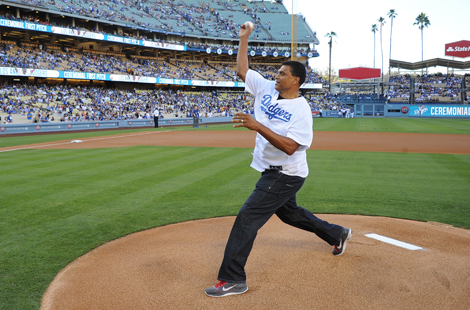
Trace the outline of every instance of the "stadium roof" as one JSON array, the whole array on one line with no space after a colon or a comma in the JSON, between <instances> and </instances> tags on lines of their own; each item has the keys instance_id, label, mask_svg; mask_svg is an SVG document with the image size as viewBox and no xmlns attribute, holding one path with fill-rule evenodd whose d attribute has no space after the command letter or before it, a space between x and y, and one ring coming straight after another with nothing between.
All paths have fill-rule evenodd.
<instances>
[{"instance_id":1,"label":"stadium roof","mask_svg":"<svg viewBox=\"0 0 470 310\"><path fill-rule=\"evenodd\" d=\"M395 60L390 60L390 67L395 68L411 70L415 70L433 67L439 66L444 67L458 69L470 69L470 61L457 61L449 59L437 58L433 59L416 62L410 62Z\"/></svg>"}]
</instances>

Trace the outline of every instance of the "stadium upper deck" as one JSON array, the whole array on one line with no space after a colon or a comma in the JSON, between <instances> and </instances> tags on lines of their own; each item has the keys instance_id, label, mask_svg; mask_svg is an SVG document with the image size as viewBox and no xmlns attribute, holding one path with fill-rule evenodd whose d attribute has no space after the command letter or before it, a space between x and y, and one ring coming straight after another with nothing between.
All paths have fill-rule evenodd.
<instances>
[{"instance_id":1,"label":"stadium upper deck","mask_svg":"<svg viewBox=\"0 0 470 310\"><path fill-rule=\"evenodd\" d=\"M203 37L207 39L227 39L232 41L237 39L239 26L249 19L258 25L253 40L274 43L291 43L291 18L282 3L260 2L249 2L245 0L224 1L216 0L209 1L187 0L115 0L107 2L94 0L65 0L61 2L36 0L21 0L9 2L2 1L5 13L9 13L16 18L20 18L26 14L31 16L33 20L37 19L73 27L82 27L98 31L109 30L110 26L115 28L111 33L115 31L122 32L126 31L131 32L139 36L139 32L181 36L199 38ZM302 16L297 16L297 43L307 43L319 44L315 34L310 28ZM64 23L65 16L72 18L69 24Z\"/></svg>"},{"instance_id":2,"label":"stadium upper deck","mask_svg":"<svg viewBox=\"0 0 470 310\"><path fill-rule=\"evenodd\" d=\"M58 2L51 0L21 0L19 1L0 1L0 37L2 42L15 42L17 46L48 51L80 53L91 53L99 55L99 60L103 60L103 56L118 58L119 66L115 68L96 71L94 65L82 66L78 63L62 70L93 72L103 72L120 71L127 66L134 76L141 73L134 67L145 64L134 59L143 59L183 63L233 63L237 52L238 34L241 24L250 19L257 25L256 31L251 38L251 45L249 50L250 64L278 65L283 61L290 58L291 40L291 17L281 3L261 2L249 2L245 0L224 1L172 0L113 0L108 2L93 0L66 0ZM319 41L302 16L297 16L297 44L294 52L298 60L307 63L308 58L319 56L314 47ZM20 74L22 79L32 70L50 70L52 64L45 62L34 64L26 74ZM50 74L60 78L73 78L79 75L68 75L61 72L52 72L39 77L50 78ZM217 80L233 80L233 73L218 75ZM215 74L208 74L201 79L213 83ZM150 67L142 75L155 77L155 71ZM12 73L22 71L17 69L7 73L12 79ZM133 82L134 79L124 79L119 81ZM154 79L141 79L140 81L152 81ZM24 60L19 68L25 68ZM217 71L214 64L210 70ZM87 75L86 78L93 79L93 75ZM107 81L114 80L106 76Z\"/></svg>"}]
</instances>

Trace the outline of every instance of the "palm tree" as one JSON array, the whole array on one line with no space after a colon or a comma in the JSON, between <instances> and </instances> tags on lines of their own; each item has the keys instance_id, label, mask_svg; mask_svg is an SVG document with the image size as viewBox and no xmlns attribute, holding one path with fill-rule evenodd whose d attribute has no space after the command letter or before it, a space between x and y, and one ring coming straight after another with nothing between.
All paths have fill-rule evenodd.
<instances>
[{"instance_id":1,"label":"palm tree","mask_svg":"<svg viewBox=\"0 0 470 310\"><path fill-rule=\"evenodd\" d=\"M325 37L327 37L330 39L328 43L329 45L329 92L331 92L331 53L332 49L333 37L337 36L337 35L334 31L330 31L332 32L326 34Z\"/></svg>"},{"instance_id":2,"label":"palm tree","mask_svg":"<svg viewBox=\"0 0 470 310\"><path fill-rule=\"evenodd\" d=\"M412 25L418 25L419 28L421 32L422 53L422 61L424 60L423 53L423 31L424 27L427 27L431 25L428 16L424 13L422 12L416 19L414 24Z\"/></svg>"},{"instance_id":3,"label":"palm tree","mask_svg":"<svg viewBox=\"0 0 470 310\"><path fill-rule=\"evenodd\" d=\"M391 20L391 24L390 41L390 45L389 62L389 77L390 75L390 64L392 48L392 37L393 23L393 19L398 15L394 9L390 9L390 10L387 14L388 16Z\"/></svg>"},{"instance_id":4,"label":"palm tree","mask_svg":"<svg viewBox=\"0 0 470 310\"><path fill-rule=\"evenodd\" d=\"M381 17L378 19L380 26L380 35L381 53L381 60L382 58L381 66L381 70L382 88L382 94L383 92L383 52L382 35L382 29L384 24L386 23L385 18Z\"/></svg>"},{"instance_id":5,"label":"palm tree","mask_svg":"<svg viewBox=\"0 0 470 310\"><path fill-rule=\"evenodd\" d=\"M375 68L375 62L376 50L375 52L376 44L376 32L378 31L377 24L373 24L371 30L374 34L374 51L373 64L373 68Z\"/></svg>"}]
</instances>

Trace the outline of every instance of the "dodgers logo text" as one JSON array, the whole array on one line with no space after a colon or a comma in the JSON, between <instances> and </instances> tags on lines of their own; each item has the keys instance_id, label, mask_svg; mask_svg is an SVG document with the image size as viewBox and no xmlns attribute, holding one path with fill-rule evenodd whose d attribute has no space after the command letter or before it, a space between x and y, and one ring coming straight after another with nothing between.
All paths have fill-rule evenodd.
<instances>
[{"instance_id":1,"label":"dodgers logo text","mask_svg":"<svg viewBox=\"0 0 470 310\"><path fill-rule=\"evenodd\" d=\"M264 95L261 102L261 110L267 115L270 120L274 118L275 119L281 120L285 122L289 122L291 118L292 114L280 108L278 103L274 104L274 106L271 102L273 98L269 95Z\"/></svg>"}]
</instances>

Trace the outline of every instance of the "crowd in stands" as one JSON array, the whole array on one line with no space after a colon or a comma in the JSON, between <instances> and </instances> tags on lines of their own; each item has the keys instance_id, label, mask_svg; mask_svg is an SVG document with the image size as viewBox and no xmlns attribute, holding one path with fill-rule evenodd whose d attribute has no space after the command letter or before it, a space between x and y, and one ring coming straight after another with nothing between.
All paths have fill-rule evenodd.
<instances>
[{"instance_id":1,"label":"crowd in stands","mask_svg":"<svg viewBox=\"0 0 470 310\"><path fill-rule=\"evenodd\" d=\"M152 119L155 108L159 110L163 118L192 117L193 105L199 106L200 117L231 116L238 112L253 113L253 96L244 92L221 93L202 91L116 89L94 86L85 86L6 83L0 87L0 115L3 123L12 122L14 116L31 116L28 122L65 122L111 120ZM237 45L222 45L215 43L197 43L190 37L213 37L221 39L236 39L242 22L250 20L257 25L251 39L266 41L290 41L290 27L279 29L283 15L288 13L282 4L263 2L249 2L245 0L212 0L208 1L186 0L112 0L108 1L92 0L16 0L16 2L73 14L133 25L161 33L177 34L177 39L170 41L154 39L158 42L185 45L189 51L206 51L206 49L237 52ZM232 63L182 59L167 59L107 52L89 51L48 45L35 42L28 44L0 43L0 67L7 67L116 74L190 80L223 81L241 81L236 74L235 55ZM399 102L408 101L410 96L410 75L390 76L390 87L384 95L367 92L334 94L322 91L307 94L306 98L312 110L339 110L345 108L340 102L345 97L353 97L359 100L374 98ZM415 99L417 103L442 102L460 102L461 76L437 74L416 76L415 87ZM155 40L137 32L118 32L117 28L110 34L92 22L88 28L72 27L69 18L55 23L31 14L18 17L3 11L2 18L123 36L143 40ZM250 67L269 79L274 79L280 66L266 63L261 64L251 63ZM291 51L289 47L279 48L264 46L260 47L250 46L248 51L284 54ZM306 83L328 83L325 79L312 70L308 70ZM313 42L310 32L303 37L299 37L299 41ZM302 55L316 50L299 48ZM467 100L469 100L470 81L467 77ZM279 23L269 19L278 12Z\"/></svg>"},{"instance_id":2,"label":"crowd in stands","mask_svg":"<svg viewBox=\"0 0 470 310\"><path fill-rule=\"evenodd\" d=\"M463 77L459 77L452 74L426 74L421 76L419 75L415 77L415 101L418 103L422 103L427 102L434 103L452 101L460 102L461 85ZM388 94L390 101L399 100L409 100L410 96L411 75L398 75L396 76L391 76L389 80L391 85ZM470 91L470 87L467 87L466 92Z\"/></svg>"},{"instance_id":3,"label":"crowd in stands","mask_svg":"<svg viewBox=\"0 0 470 310\"><path fill-rule=\"evenodd\" d=\"M77 86L64 85L4 84L0 90L0 111L5 115L31 115L29 122L47 122L60 121L64 122L110 120L121 120L151 118L155 109L159 110L162 118L173 118L190 117L194 105L198 105L201 117L231 116L238 112L253 113L252 105L254 98L250 94L242 92L226 93L206 92L193 92L166 90L120 90L101 87ZM335 96L330 94L321 94L317 95L306 96L312 110L335 110L341 106L336 100Z\"/></svg>"},{"instance_id":4,"label":"crowd in stands","mask_svg":"<svg viewBox=\"0 0 470 310\"><path fill-rule=\"evenodd\" d=\"M250 94L242 92L221 93L202 91L194 92L157 89L153 90L121 90L102 87L35 84L11 84L5 83L0 89L0 112L3 117L2 123L12 122L12 116L20 115L25 116L31 114L30 122L64 122L110 120L122 120L152 118L155 109L159 110L162 118L172 118L191 117L194 105L198 105L201 117L231 116L238 112L253 113L253 98ZM306 98L311 107L312 111L338 110L345 107L340 100L348 97L385 99L383 95L368 92L350 93L335 93L321 92L306 94ZM450 75L428 75L417 78L421 91L433 88L435 84L440 88L445 84L449 90L457 89L454 93L460 96L459 87L462 77ZM408 87L407 82L411 76L393 76L392 83L396 86ZM268 76L274 67L265 67ZM470 99L469 90L467 88L467 100ZM391 93L397 89L393 88Z\"/></svg>"},{"instance_id":5,"label":"crowd in stands","mask_svg":"<svg viewBox=\"0 0 470 310\"><path fill-rule=\"evenodd\" d=\"M214 92L191 92L167 90L120 90L101 87L77 86L64 85L4 84L0 90L0 110L5 115L13 114L26 116L31 113L31 122L46 122L59 121L63 122L109 120L125 120L132 119L153 118L153 111L158 108L162 118L171 118L190 117L194 105L198 105L201 117L230 116L237 112L253 113L252 108L253 99L251 95L243 93L221 94Z\"/></svg>"},{"instance_id":6,"label":"crowd in stands","mask_svg":"<svg viewBox=\"0 0 470 310\"><path fill-rule=\"evenodd\" d=\"M72 27L68 24L64 25L60 25L56 23L38 19L39 18L28 15L24 15L19 19L8 13L0 14L0 18L6 18L4 19L27 21L25 22L44 24L42 25L58 26L83 31L89 31L97 33L109 34L132 38L135 39L153 41L161 43L169 43L179 45L184 45L191 49L195 49L201 51L205 51L209 48L214 51L220 49L226 52L230 50L235 52L238 50L238 46L232 45L225 45L206 43L199 43L189 40L174 41L162 40L159 39L155 40L144 35L138 35L131 33L114 31L113 33L109 33L93 28ZM264 52L269 53L277 52L279 55L283 55L287 52L291 52L289 47L281 48L265 46L261 47L249 46L249 52L253 50L258 53ZM299 48L297 51L304 55L310 53L317 54L317 51L309 47L307 48ZM237 38L238 37L237 32L239 29L239 25L238 28L234 29L234 34L230 37ZM181 26L181 24L177 22L177 27ZM218 29L217 27L210 29ZM210 24L208 25L212 26L214 25ZM188 16L187 18L192 18Z\"/></svg>"},{"instance_id":7,"label":"crowd in stands","mask_svg":"<svg viewBox=\"0 0 470 310\"><path fill-rule=\"evenodd\" d=\"M228 63L224 64L201 62L195 62L180 60L167 61L153 57L140 58L136 57L127 58L123 56L106 55L86 52L76 52L70 51L66 52L58 50L49 50L41 45L37 48L23 47L17 47L12 44L3 44L0 44L0 67L9 67L43 69L67 71L88 72L118 74L129 74L137 76L148 76L160 78L166 78L225 81L241 81L236 75L236 68L234 63ZM257 70L266 77L273 79L278 69L268 65L253 65ZM323 83L325 82L315 71L309 71L306 82L309 83Z\"/></svg>"},{"instance_id":8,"label":"crowd in stands","mask_svg":"<svg viewBox=\"0 0 470 310\"><path fill-rule=\"evenodd\" d=\"M165 1L159 0L115 0L104 2L97 0L64 0L59 2L52 0L19 0L17 2L67 13L104 20L129 24L159 32L183 35L190 35L227 38L237 38L240 25L247 20L251 20L259 26L253 35L255 39L273 41L280 38L270 33L271 27L270 21L262 21L259 13L269 13L273 14L284 13L287 17L287 12L282 4L266 3L253 4L243 0L226 1L214 0L210 2L200 1L170 0ZM313 41L309 34L299 40L309 42ZM222 16L219 11L230 13ZM305 25L299 25L300 29L304 30ZM242 13L248 16L242 17L237 13ZM98 29L88 29L98 33ZM9 14L8 18L15 18ZM291 41L287 37L284 41ZM30 21L36 20L30 17ZM147 39L144 35L141 39Z\"/></svg>"},{"instance_id":9,"label":"crowd in stands","mask_svg":"<svg viewBox=\"0 0 470 310\"><path fill-rule=\"evenodd\" d=\"M313 111L337 110L344 108L342 104L338 102L338 100L337 96L331 93L327 92L324 93L316 94L306 96L307 101Z\"/></svg>"}]
</instances>

